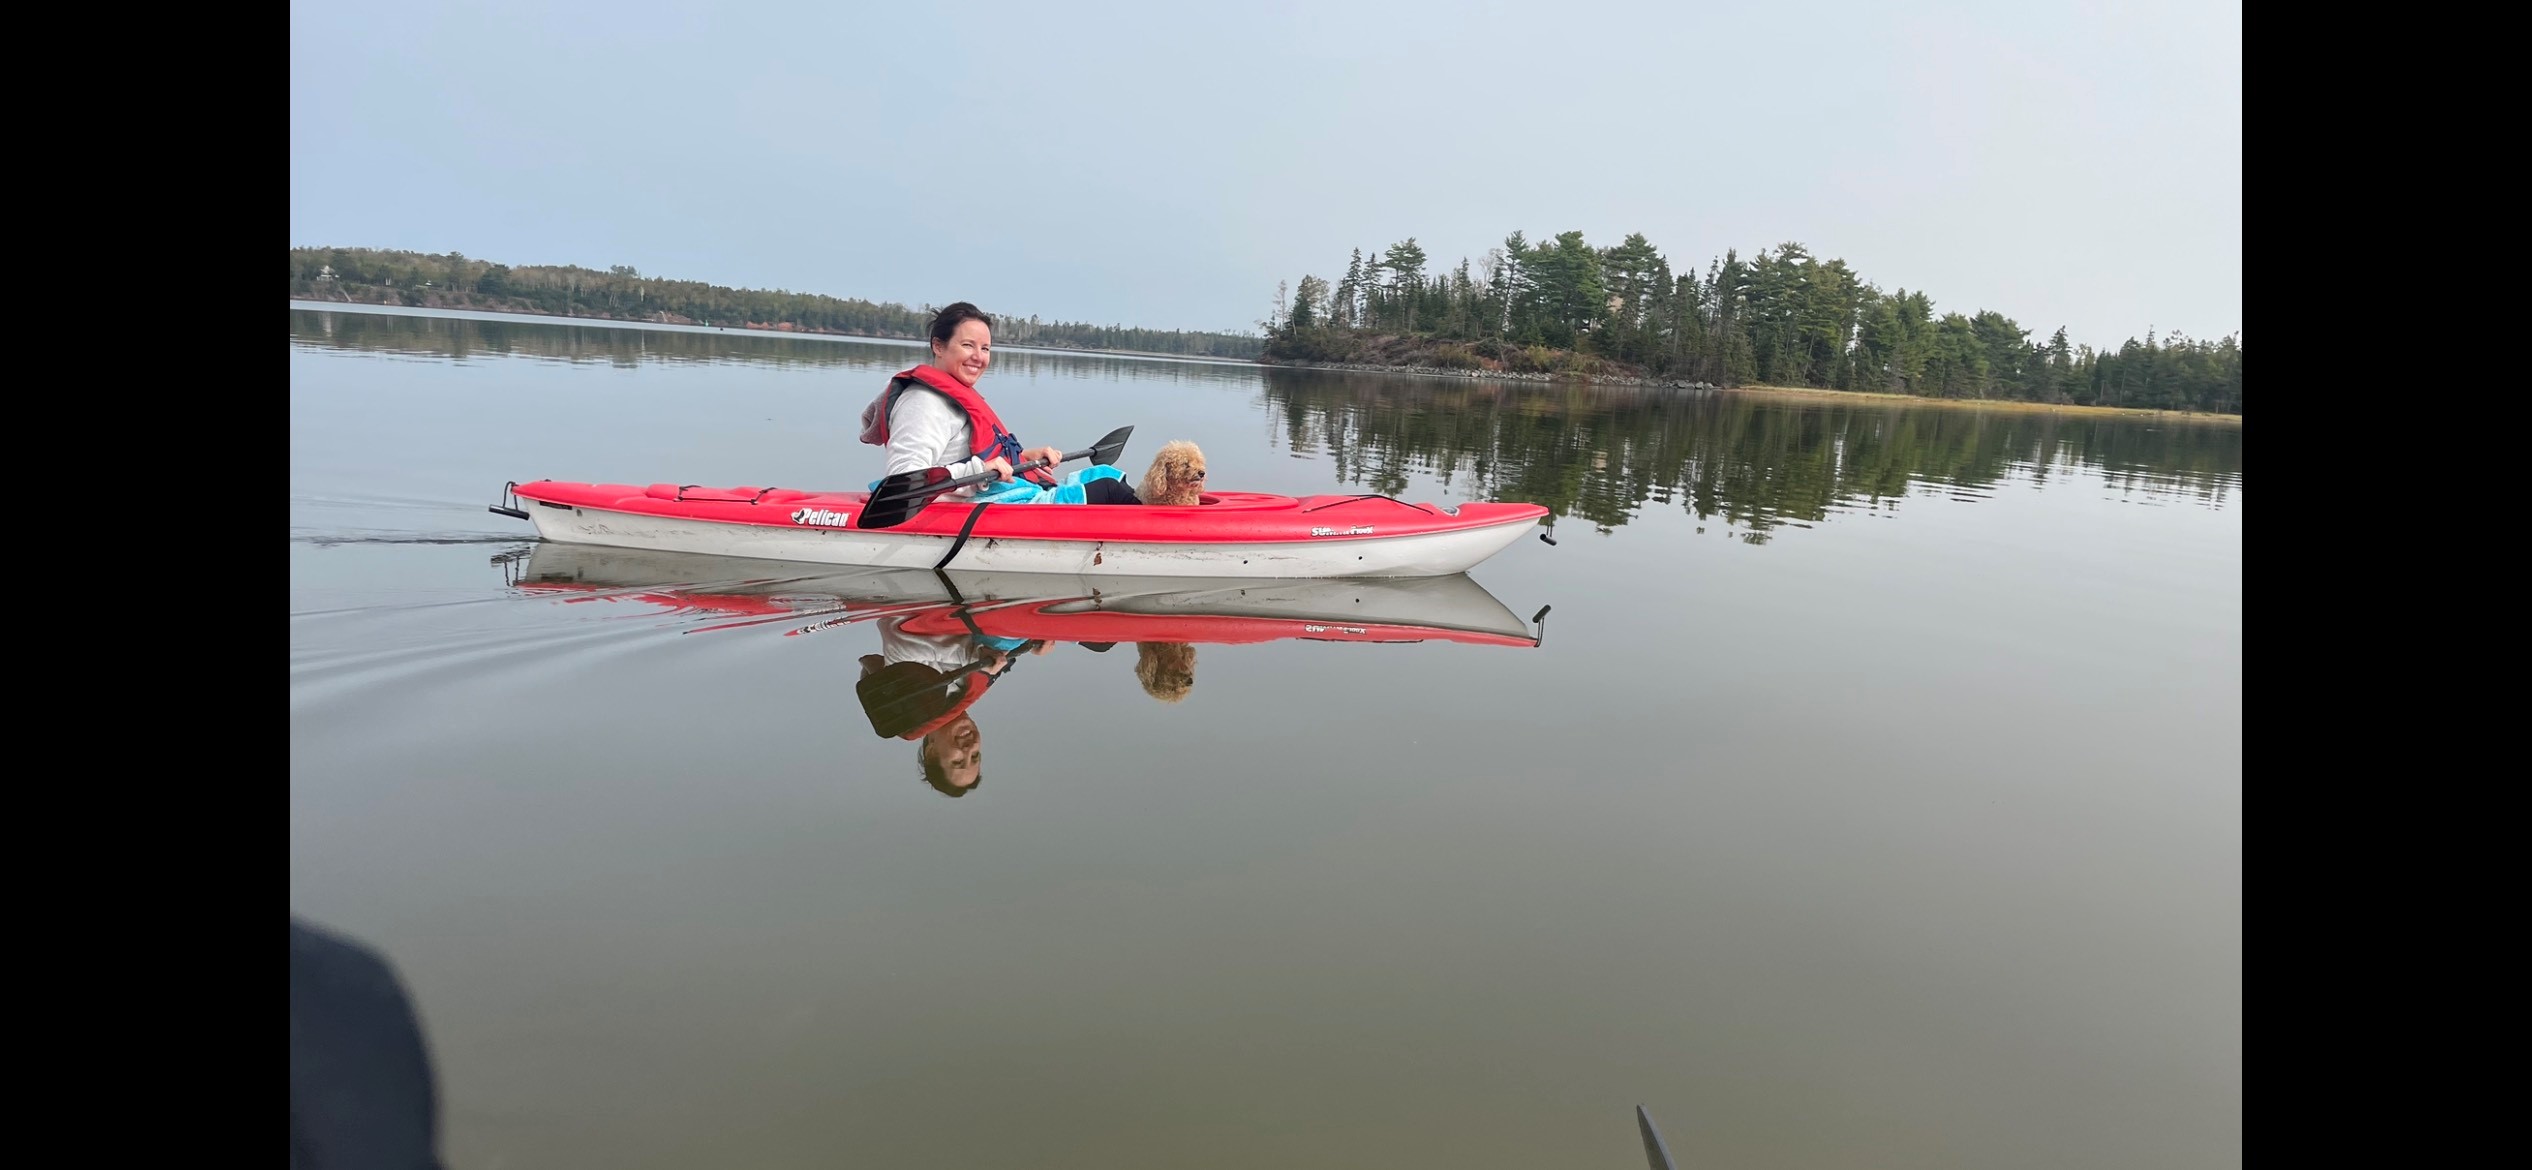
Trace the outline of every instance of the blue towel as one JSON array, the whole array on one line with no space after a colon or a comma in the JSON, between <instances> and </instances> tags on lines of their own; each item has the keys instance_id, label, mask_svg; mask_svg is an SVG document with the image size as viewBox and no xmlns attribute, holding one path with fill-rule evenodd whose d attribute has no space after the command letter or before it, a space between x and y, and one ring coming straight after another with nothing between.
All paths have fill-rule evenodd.
<instances>
[{"instance_id":1,"label":"blue towel","mask_svg":"<svg viewBox=\"0 0 2532 1170\"><path fill-rule=\"evenodd\" d=\"M971 501L1007 504L1086 504L1086 484L1101 479L1124 480L1125 474L1113 466L1093 466L1068 476L1055 488L1044 488L1023 479L980 486ZM880 481L872 481L871 490L876 490Z\"/></svg>"}]
</instances>

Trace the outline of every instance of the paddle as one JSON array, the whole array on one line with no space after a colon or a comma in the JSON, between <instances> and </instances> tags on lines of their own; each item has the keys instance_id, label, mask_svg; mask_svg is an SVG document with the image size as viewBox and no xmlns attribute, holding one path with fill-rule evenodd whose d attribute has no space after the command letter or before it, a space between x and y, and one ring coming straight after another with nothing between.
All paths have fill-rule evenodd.
<instances>
[{"instance_id":1,"label":"paddle","mask_svg":"<svg viewBox=\"0 0 2532 1170\"><path fill-rule=\"evenodd\" d=\"M1016 660L1003 654L1001 670L991 670L993 659L978 659L959 666L935 680L909 688L901 687L892 676L876 673L859 680L855 689L875 733L884 738L893 738L938 716L941 709L928 705L933 695L978 673L986 673L990 679L998 680L1016 666ZM902 662L885 669L915 665ZM919 700L926 705L913 707Z\"/></svg>"},{"instance_id":2,"label":"paddle","mask_svg":"<svg viewBox=\"0 0 2532 1170\"><path fill-rule=\"evenodd\" d=\"M859 513L853 526L864 529L884 529L902 524L938 495L966 486L999 479L997 472L987 471L959 478L928 482L928 478L944 470L937 467L890 476L882 481ZM1098 466L1113 465L1122 454L1133 427L1126 426L1110 433L1088 449L1063 454L1062 462L1088 457ZM1049 465L1041 458L1013 469L1014 475Z\"/></svg>"}]
</instances>

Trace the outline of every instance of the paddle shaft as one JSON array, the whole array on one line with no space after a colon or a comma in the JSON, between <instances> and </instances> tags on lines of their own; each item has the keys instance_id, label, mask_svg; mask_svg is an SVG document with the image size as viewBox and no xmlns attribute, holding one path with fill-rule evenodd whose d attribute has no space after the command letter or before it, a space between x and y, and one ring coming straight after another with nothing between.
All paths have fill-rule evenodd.
<instances>
[{"instance_id":1,"label":"paddle shaft","mask_svg":"<svg viewBox=\"0 0 2532 1170\"><path fill-rule=\"evenodd\" d=\"M936 497L959 488L1002 478L1001 472L991 470L931 483L914 482L921 476L943 470L934 467L923 472L907 472L885 478L858 514L855 526L866 529L891 528L903 523ZM1101 466L1112 465L1121 454L1133 429L1130 425L1110 433L1088 449L1063 454L1058 463L1087 457ZM1037 458L1011 470L1013 477L1051 465L1047 460ZM987 501L979 501L977 513L971 514L970 524Z\"/></svg>"},{"instance_id":2,"label":"paddle shaft","mask_svg":"<svg viewBox=\"0 0 2532 1170\"><path fill-rule=\"evenodd\" d=\"M989 470L899 493L881 498L886 502L899 502L955 490L962 487L1001 479L1000 472ZM1014 478L1028 471L1040 469L1050 465L1048 460L1041 458L1027 462L1011 470ZM1067 462L1087 457L1094 452L1090 448L1081 451L1066 453L1062 460Z\"/></svg>"}]
</instances>

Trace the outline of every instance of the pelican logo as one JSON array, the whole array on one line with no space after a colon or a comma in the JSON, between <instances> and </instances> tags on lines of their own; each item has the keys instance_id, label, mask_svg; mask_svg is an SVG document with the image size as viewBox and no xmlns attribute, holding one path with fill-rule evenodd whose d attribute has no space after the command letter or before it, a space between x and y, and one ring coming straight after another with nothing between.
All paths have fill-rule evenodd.
<instances>
[{"instance_id":1,"label":"pelican logo","mask_svg":"<svg viewBox=\"0 0 2532 1170\"><path fill-rule=\"evenodd\" d=\"M1364 535L1373 534L1373 526L1359 525L1343 529L1323 526L1314 526L1309 533L1314 537Z\"/></svg>"},{"instance_id":2,"label":"pelican logo","mask_svg":"<svg viewBox=\"0 0 2532 1170\"><path fill-rule=\"evenodd\" d=\"M821 508L802 508L794 511L791 515L792 522L798 525L848 527L852 518L852 514Z\"/></svg>"}]
</instances>

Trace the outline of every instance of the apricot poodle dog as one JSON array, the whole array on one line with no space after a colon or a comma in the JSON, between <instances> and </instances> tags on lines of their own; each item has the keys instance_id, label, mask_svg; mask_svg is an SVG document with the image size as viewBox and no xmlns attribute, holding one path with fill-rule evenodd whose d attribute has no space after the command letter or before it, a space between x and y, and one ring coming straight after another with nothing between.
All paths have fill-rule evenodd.
<instances>
[{"instance_id":1,"label":"apricot poodle dog","mask_svg":"<svg viewBox=\"0 0 2532 1170\"><path fill-rule=\"evenodd\" d=\"M1205 486L1206 464L1204 455L1194 442L1175 440L1167 443L1158 450L1140 485L1137 495L1144 504L1185 506L1198 505Z\"/></svg>"}]
</instances>

